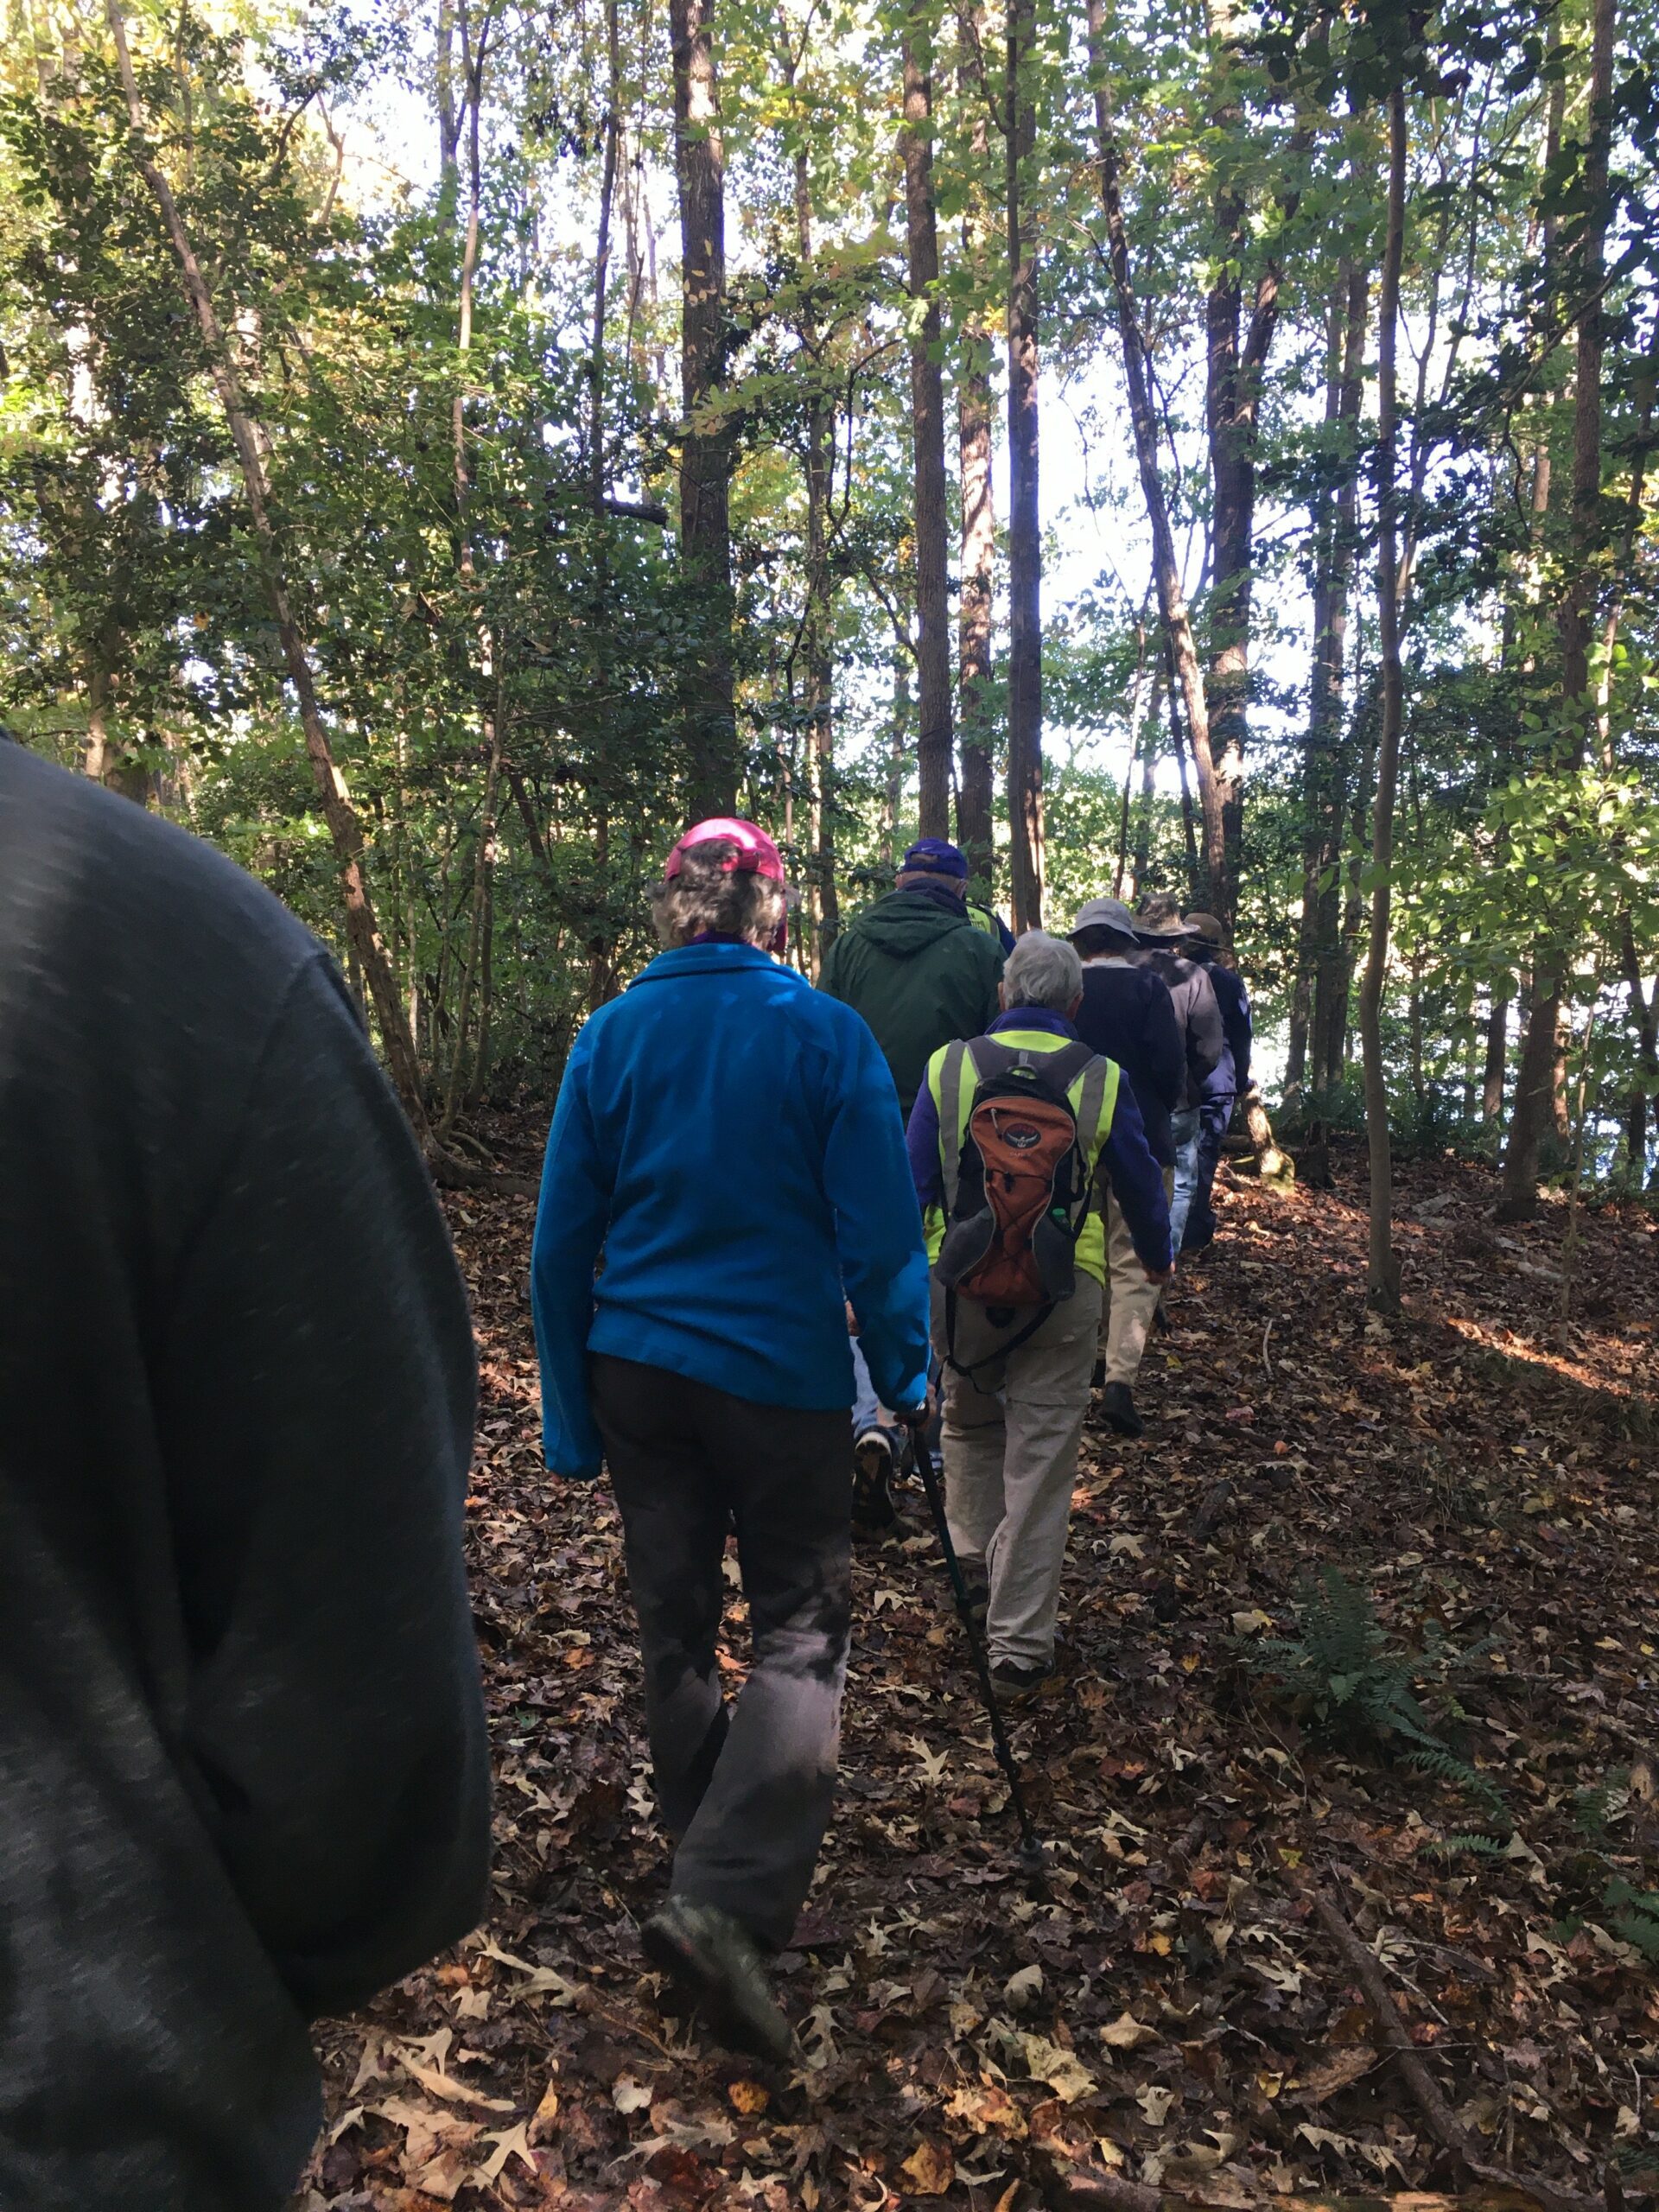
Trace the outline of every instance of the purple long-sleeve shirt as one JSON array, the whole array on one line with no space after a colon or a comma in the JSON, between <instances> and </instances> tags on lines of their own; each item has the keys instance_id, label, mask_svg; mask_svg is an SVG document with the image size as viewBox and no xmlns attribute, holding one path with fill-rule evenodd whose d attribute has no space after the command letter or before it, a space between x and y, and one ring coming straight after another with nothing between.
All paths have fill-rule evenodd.
<instances>
[{"instance_id":1,"label":"purple long-sleeve shirt","mask_svg":"<svg viewBox=\"0 0 1659 2212\"><path fill-rule=\"evenodd\" d=\"M1129 1084L1120 1082L1111 1128L1101 1158L1141 1264L1156 1274L1173 1263L1168 1215L1162 1174L1149 1149L1140 1110ZM906 1142L912 1178L924 1211L943 1204L943 1173L938 1111L925 1082L918 1093L907 1127ZM1077 1031L1064 1016L1043 1007L1024 1007L1008 1009L990 1025L990 1036L1004 1029L1041 1030L1068 1041L1077 1041Z\"/></svg>"}]
</instances>

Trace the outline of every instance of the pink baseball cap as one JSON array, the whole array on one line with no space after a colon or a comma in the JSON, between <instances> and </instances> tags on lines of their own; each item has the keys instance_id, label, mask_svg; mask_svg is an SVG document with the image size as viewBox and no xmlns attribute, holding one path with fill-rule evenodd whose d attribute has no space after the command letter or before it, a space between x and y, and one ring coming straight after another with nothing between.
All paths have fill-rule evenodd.
<instances>
[{"instance_id":1,"label":"pink baseball cap","mask_svg":"<svg viewBox=\"0 0 1659 2212\"><path fill-rule=\"evenodd\" d=\"M753 822L736 817L715 817L700 822L687 830L671 850L664 868L664 880L671 880L681 872L683 855L691 848L715 841L730 842L736 849L722 861L722 873L755 873L783 884L786 881L783 859L774 842Z\"/></svg>"}]
</instances>

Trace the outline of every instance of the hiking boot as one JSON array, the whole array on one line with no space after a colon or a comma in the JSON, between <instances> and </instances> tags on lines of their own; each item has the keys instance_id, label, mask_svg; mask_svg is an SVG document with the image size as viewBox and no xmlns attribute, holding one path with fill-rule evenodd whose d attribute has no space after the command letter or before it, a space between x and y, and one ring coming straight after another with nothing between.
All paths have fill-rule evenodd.
<instances>
[{"instance_id":1,"label":"hiking boot","mask_svg":"<svg viewBox=\"0 0 1659 2212\"><path fill-rule=\"evenodd\" d=\"M1119 1434L1130 1438L1139 1438L1144 1433L1144 1425L1136 1410L1130 1386L1122 1382L1106 1384L1101 1401L1101 1410L1109 1427Z\"/></svg>"},{"instance_id":2,"label":"hiking boot","mask_svg":"<svg viewBox=\"0 0 1659 2212\"><path fill-rule=\"evenodd\" d=\"M644 1925L640 1936L646 1955L684 1992L704 2007L715 2034L732 2046L779 2065L790 2060L794 2046L792 2029L772 1993L760 1945L739 1920L724 1910L676 1895Z\"/></svg>"},{"instance_id":3,"label":"hiking boot","mask_svg":"<svg viewBox=\"0 0 1659 2212\"><path fill-rule=\"evenodd\" d=\"M1014 1706L1027 1704L1054 1691L1060 1679L1055 1662L1052 1661L1025 1665L1007 1660L992 1664L989 1679L1001 1703Z\"/></svg>"},{"instance_id":4,"label":"hiking boot","mask_svg":"<svg viewBox=\"0 0 1659 2212\"><path fill-rule=\"evenodd\" d=\"M893 1526L898 1516L892 1493L893 1452L887 1436L873 1430L860 1439L855 1446L852 1511L854 1520L865 1529L881 1529Z\"/></svg>"},{"instance_id":5,"label":"hiking boot","mask_svg":"<svg viewBox=\"0 0 1659 2212\"><path fill-rule=\"evenodd\" d=\"M1097 1391L1103 1389L1106 1382L1106 1363L1103 1357L1100 1357L1096 1359L1091 1376L1091 1390Z\"/></svg>"}]
</instances>

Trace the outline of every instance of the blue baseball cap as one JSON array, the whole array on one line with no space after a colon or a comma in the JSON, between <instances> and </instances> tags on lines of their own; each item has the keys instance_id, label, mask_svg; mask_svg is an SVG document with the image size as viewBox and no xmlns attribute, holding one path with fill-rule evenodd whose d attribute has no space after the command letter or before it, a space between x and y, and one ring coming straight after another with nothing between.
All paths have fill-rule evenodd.
<instances>
[{"instance_id":1,"label":"blue baseball cap","mask_svg":"<svg viewBox=\"0 0 1659 2212\"><path fill-rule=\"evenodd\" d=\"M924 872L965 881L969 873L967 859L957 846L944 839L930 837L918 840L909 847L904 855L900 872Z\"/></svg>"}]
</instances>

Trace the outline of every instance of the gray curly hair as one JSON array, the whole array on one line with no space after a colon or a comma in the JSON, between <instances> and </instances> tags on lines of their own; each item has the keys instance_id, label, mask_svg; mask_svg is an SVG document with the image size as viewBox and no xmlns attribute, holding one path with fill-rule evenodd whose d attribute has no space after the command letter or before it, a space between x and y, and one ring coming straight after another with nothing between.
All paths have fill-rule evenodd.
<instances>
[{"instance_id":1,"label":"gray curly hair","mask_svg":"<svg viewBox=\"0 0 1659 2212\"><path fill-rule=\"evenodd\" d=\"M770 951L787 908L785 885L750 870L725 870L721 864L739 850L732 838L715 838L695 844L682 852L679 874L655 886L649 897L652 920L664 949L679 947L708 932L734 938Z\"/></svg>"}]
</instances>

